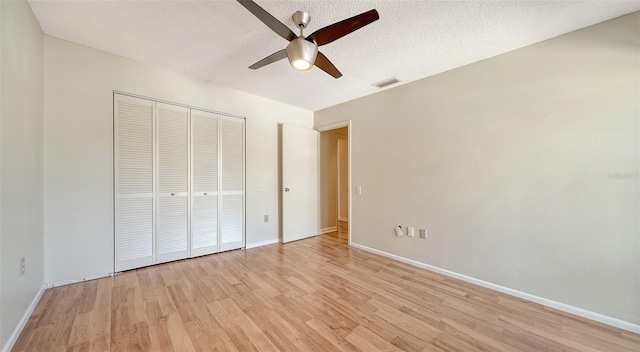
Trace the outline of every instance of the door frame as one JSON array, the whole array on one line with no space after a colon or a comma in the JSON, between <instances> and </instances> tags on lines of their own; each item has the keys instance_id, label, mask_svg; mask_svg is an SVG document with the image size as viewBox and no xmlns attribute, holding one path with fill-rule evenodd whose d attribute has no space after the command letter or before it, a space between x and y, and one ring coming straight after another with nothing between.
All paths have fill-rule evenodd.
<instances>
[{"instance_id":1,"label":"door frame","mask_svg":"<svg viewBox=\"0 0 640 352\"><path fill-rule=\"evenodd\" d=\"M348 182L349 188L348 211L349 215L348 228L348 245L352 247L352 226L354 219L353 209L352 207L353 203L352 162L352 137L353 133L352 120L345 120L333 123L317 126L315 128L318 132L322 132L347 127L348 129ZM318 196L318 209L321 210L321 200ZM323 171L318 168L318 180L320 180L320 173Z\"/></svg>"}]
</instances>

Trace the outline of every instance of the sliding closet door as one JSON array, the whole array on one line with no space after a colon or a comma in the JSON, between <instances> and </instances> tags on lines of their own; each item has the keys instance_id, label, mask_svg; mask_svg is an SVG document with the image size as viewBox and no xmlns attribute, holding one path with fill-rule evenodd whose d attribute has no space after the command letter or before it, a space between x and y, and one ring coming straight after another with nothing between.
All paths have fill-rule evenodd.
<instances>
[{"instance_id":1,"label":"sliding closet door","mask_svg":"<svg viewBox=\"0 0 640 352\"><path fill-rule=\"evenodd\" d=\"M121 271L153 264L153 123L154 117L153 102L146 100L114 94L114 124L115 212L115 271Z\"/></svg>"},{"instance_id":2,"label":"sliding closet door","mask_svg":"<svg viewBox=\"0 0 640 352\"><path fill-rule=\"evenodd\" d=\"M168 104L156 103L156 135L157 167L156 230L156 263L160 263L188 257L189 241L189 109Z\"/></svg>"},{"instance_id":3,"label":"sliding closet door","mask_svg":"<svg viewBox=\"0 0 640 352\"><path fill-rule=\"evenodd\" d=\"M220 251L235 249L244 247L244 120L235 118L220 117L221 175L220 246Z\"/></svg>"},{"instance_id":4,"label":"sliding closet door","mask_svg":"<svg viewBox=\"0 0 640 352\"><path fill-rule=\"evenodd\" d=\"M218 152L218 118L216 114L191 109L192 165L192 208L191 229L192 233L191 250L192 257L214 253L218 251L218 178L219 173Z\"/></svg>"}]
</instances>

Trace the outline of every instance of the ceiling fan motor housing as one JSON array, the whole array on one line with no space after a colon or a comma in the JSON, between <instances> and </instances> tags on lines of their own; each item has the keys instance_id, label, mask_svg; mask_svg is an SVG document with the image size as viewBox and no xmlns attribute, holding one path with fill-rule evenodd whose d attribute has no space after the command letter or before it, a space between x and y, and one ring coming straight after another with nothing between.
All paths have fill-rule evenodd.
<instances>
[{"instance_id":1,"label":"ceiling fan motor housing","mask_svg":"<svg viewBox=\"0 0 640 352\"><path fill-rule=\"evenodd\" d=\"M292 18L297 27L303 29L307 27L311 19L309 14L305 12L301 11L296 11L292 16Z\"/></svg>"}]
</instances>

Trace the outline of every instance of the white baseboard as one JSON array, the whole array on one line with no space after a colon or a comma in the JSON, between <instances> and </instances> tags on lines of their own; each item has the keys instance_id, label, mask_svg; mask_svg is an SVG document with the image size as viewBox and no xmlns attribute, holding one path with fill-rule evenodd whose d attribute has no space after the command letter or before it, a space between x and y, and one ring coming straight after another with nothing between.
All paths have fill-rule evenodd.
<instances>
[{"instance_id":1,"label":"white baseboard","mask_svg":"<svg viewBox=\"0 0 640 352\"><path fill-rule=\"evenodd\" d=\"M249 249L264 246L278 243L281 241L278 239L272 239L274 240L270 240L259 242L248 244L246 244L245 249Z\"/></svg>"},{"instance_id":2,"label":"white baseboard","mask_svg":"<svg viewBox=\"0 0 640 352\"><path fill-rule=\"evenodd\" d=\"M333 227L329 227L320 229L320 233L318 234L323 234L332 232L336 232L337 230L337 226L331 226Z\"/></svg>"},{"instance_id":3,"label":"white baseboard","mask_svg":"<svg viewBox=\"0 0 640 352\"><path fill-rule=\"evenodd\" d=\"M339 221L343 221L348 222L349 220L349 218L348 217L344 218L346 217L338 217L338 218Z\"/></svg>"},{"instance_id":4,"label":"white baseboard","mask_svg":"<svg viewBox=\"0 0 640 352\"><path fill-rule=\"evenodd\" d=\"M351 243L351 246L376 254L431 271L447 276L465 281L474 284L536 303L595 321L618 328L638 334L640 334L640 325L635 324L615 318L548 299L492 283L447 270L379 250L355 243Z\"/></svg>"},{"instance_id":5,"label":"white baseboard","mask_svg":"<svg viewBox=\"0 0 640 352\"><path fill-rule=\"evenodd\" d=\"M78 279L73 279L61 281L50 283L46 283L47 288L52 288L60 286L69 285L86 281L88 281L102 278L112 276L115 274L113 273L108 273L106 274L89 276L84 278Z\"/></svg>"},{"instance_id":6,"label":"white baseboard","mask_svg":"<svg viewBox=\"0 0 640 352\"><path fill-rule=\"evenodd\" d=\"M18 324L9 338L2 350L4 352L9 352L13 348L19 337L22 331L26 325L29 319L36 307L42 296L44 292L47 288L46 284L43 284L35 296L20 320Z\"/></svg>"}]
</instances>

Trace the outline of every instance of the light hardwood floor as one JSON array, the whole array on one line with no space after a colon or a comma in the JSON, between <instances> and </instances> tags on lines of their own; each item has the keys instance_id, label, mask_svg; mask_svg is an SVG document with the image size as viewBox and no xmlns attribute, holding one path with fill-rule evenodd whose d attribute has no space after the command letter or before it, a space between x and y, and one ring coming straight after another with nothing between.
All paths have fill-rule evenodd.
<instances>
[{"instance_id":1,"label":"light hardwood floor","mask_svg":"<svg viewBox=\"0 0 640 352\"><path fill-rule=\"evenodd\" d=\"M334 239L338 242L340 243L347 244L348 242L348 222L344 221L337 221L338 225L337 226L337 231L330 233L328 233L324 236L330 237Z\"/></svg>"},{"instance_id":2,"label":"light hardwood floor","mask_svg":"<svg viewBox=\"0 0 640 352\"><path fill-rule=\"evenodd\" d=\"M401 263L346 246L344 233L333 233L283 245L278 244L247 250L240 250L134 270L112 277L47 290L15 346L15 351L257 351L517 351L640 351L640 336Z\"/></svg>"}]
</instances>

